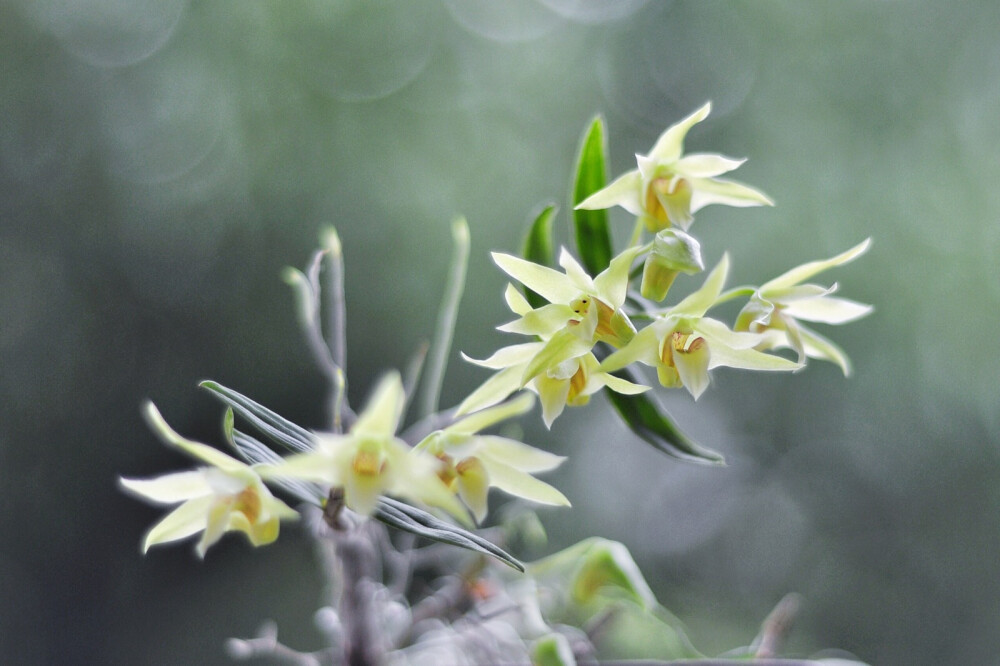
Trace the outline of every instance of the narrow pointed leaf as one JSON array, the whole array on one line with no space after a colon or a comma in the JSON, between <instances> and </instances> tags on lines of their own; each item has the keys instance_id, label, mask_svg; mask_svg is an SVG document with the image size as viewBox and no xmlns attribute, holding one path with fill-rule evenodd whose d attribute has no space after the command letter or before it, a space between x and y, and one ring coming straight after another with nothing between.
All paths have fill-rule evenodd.
<instances>
[{"instance_id":1,"label":"narrow pointed leaf","mask_svg":"<svg viewBox=\"0 0 1000 666\"><path fill-rule=\"evenodd\" d=\"M659 450L673 457L690 462L717 465L725 465L724 458L716 452L702 446L692 440L679 429L648 393L627 395L613 392L607 392L608 399L619 413L626 425L638 436Z\"/></svg>"},{"instance_id":2,"label":"narrow pointed leaf","mask_svg":"<svg viewBox=\"0 0 1000 666\"><path fill-rule=\"evenodd\" d=\"M434 541L449 544L488 555L501 561L520 572L524 572L524 566L516 559L494 544L473 533L445 522L422 510L391 498L381 497L372 516L388 525Z\"/></svg>"},{"instance_id":3,"label":"narrow pointed leaf","mask_svg":"<svg viewBox=\"0 0 1000 666\"><path fill-rule=\"evenodd\" d=\"M238 414L247 420L262 433L274 441L293 451L304 452L313 450L312 436L308 431L248 398L213 381L203 381L198 385L211 391Z\"/></svg>"},{"instance_id":4,"label":"narrow pointed leaf","mask_svg":"<svg viewBox=\"0 0 1000 666\"><path fill-rule=\"evenodd\" d=\"M573 219L578 253L591 275L596 275L608 267L612 256L611 239L608 227L608 215L605 209L591 210L574 208ZM593 121L583 139L579 154L572 201L574 207L606 185L604 121L599 115Z\"/></svg>"},{"instance_id":5,"label":"narrow pointed leaf","mask_svg":"<svg viewBox=\"0 0 1000 666\"><path fill-rule=\"evenodd\" d=\"M552 222L559 208L553 204L549 204L543 208L533 221L525 240L523 248L523 257L529 261L542 265L553 266L554 256L552 238ZM525 296L529 304L535 309L548 303L543 297L528 288L524 287Z\"/></svg>"},{"instance_id":6,"label":"narrow pointed leaf","mask_svg":"<svg viewBox=\"0 0 1000 666\"><path fill-rule=\"evenodd\" d=\"M691 462L716 465L725 465L724 458L716 452L702 446L683 433L649 393L625 394L608 391L605 395L618 412L625 424L638 436L659 450L673 457ZM637 384L642 384L641 378L635 375L634 371L627 367L614 374Z\"/></svg>"}]
</instances>

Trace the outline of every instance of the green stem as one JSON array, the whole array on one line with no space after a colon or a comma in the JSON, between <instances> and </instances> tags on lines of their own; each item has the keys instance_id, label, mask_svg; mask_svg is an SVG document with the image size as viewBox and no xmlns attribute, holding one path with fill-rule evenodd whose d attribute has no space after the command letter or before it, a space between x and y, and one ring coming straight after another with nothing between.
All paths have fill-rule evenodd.
<instances>
[{"instance_id":1,"label":"green stem","mask_svg":"<svg viewBox=\"0 0 1000 666\"><path fill-rule=\"evenodd\" d=\"M421 417L429 416L437 411L444 374L454 332L459 302L464 291L470 244L468 224L464 218L457 218L452 225L452 233L454 244L454 252L440 312L434 341L430 351L427 376L420 413Z\"/></svg>"}]
</instances>

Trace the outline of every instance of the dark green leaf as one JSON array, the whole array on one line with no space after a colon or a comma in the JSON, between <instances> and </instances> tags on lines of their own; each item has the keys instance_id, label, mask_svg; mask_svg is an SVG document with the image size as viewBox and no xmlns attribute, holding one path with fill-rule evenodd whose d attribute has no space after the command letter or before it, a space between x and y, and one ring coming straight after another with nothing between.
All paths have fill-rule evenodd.
<instances>
[{"instance_id":1,"label":"dark green leaf","mask_svg":"<svg viewBox=\"0 0 1000 666\"><path fill-rule=\"evenodd\" d=\"M619 413L624 422L634 433L659 450L677 459L706 464L725 465L723 456L698 444L683 433L649 393L628 395L607 391L608 399ZM643 383L628 367L614 374L623 376L634 383Z\"/></svg>"},{"instance_id":2,"label":"dark green leaf","mask_svg":"<svg viewBox=\"0 0 1000 666\"><path fill-rule=\"evenodd\" d=\"M554 266L554 255L552 241L552 222L559 207L553 204L547 204L535 218L525 239L523 250L523 257L528 260L541 265ZM548 303L545 299L525 286L524 291L526 299L533 308L538 308Z\"/></svg>"},{"instance_id":3,"label":"dark green leaf","mask_svg":"<svg viewBox=\"0 0 1000 666\"><path fill-rule=\"evenodd\" d=\"M492 556L517 570L523 572L524 568L520 562L494 544L468 531L441 520L422 510L391 498L381 497L378 502L374 517L385 524L437 542L453 545Z\"/></svg>"},{"instance_id":4,"label":"dark green leaf","mask_svg":"<svg viewBox=\"0 0 1000 666\"><path fill-rule=\"evenodd\" d=\"M293 451L300 452L312 451L313 447L311 434L306 430L237 392L227 388L213 381L203 381L198 385L211 391L238 414L247 420L262 433L278 443Z\"/></svg>"},{"instance_id":5,"label":"dark green leaf","mask_svg":"<svg viewBox=\"0 0 1000 666\"><path fill-rule=\"evenodd\" d=\"M607 210L587 210L573 209L573 218L577 247L582 262L593 276L608 268L612 255L611 239L608 226ZM590 126L582 141L578 158L576 177L574 183L572 201L574 206L606 185L604 123L602 117L597 116Z\"/></svg>"}]
</instances>

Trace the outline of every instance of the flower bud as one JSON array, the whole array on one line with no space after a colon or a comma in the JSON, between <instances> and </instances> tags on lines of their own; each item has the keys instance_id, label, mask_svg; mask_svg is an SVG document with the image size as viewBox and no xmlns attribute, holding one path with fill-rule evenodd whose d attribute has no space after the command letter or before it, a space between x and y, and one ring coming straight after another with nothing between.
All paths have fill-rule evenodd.
<instances>
[{"instance_id":1,"label":"flower bud","mask_svg":"<svg viewBox=\"0 0 1000 666\"><path fill-rule=\"evenodd\" d=\"M704 267L699 242L688 234L678 229L664 229L656 234L651 250L644 265L641 286L641 294L646 298L657 301L663 300L677 275L681 272L691 274L702 271Z\"/></svg>"}]
</instances>

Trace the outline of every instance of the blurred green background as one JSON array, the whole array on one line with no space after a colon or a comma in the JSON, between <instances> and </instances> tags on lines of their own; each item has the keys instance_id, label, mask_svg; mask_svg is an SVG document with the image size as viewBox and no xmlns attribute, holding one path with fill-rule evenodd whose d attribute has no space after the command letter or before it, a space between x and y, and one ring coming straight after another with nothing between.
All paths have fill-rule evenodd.
<instances>
[{"instance_id":1,"label":"blurred green background","mask_svg":"<svg viewBox=\"0 0 1000 666\"><path fill-rule=\"evenodd\" d=\"M323 225L336 224L346 250L350 394L359 402L378 372L402 365L433 326L446 268L450 218L463 212L473 230L472 265L455 346L478 358L509 340L491 328L505 320L501 277L486 252L517 249L532 209L549 199L564 203L579 134L596 112L608 120L612 174L629 169L665 127L711 99L714 114L689 135L688 148L752 158L736 175L775 197L775 209L705 209L694 226L711 265L729 248L734 262L731 284L763 281L798 263L835 254L872 235L873 251L833 276L847 296L877 305L873 317L829 333L852 355L855 377L818 363L791 377L720 372L697 406L681 391L664 395L666 406L692 435L728 455L728 468L710 469L673 462L636 440L612 417L602 399L557 421L551 432L529 424L528 441L572 457L553 479L575 503L572 510L541 512L555 548L594 534L628 543L662 601L689 624L695 644L712 654L750 641L767 611L789 590L805 596L792 650L841 647L874 664L994 664L1000 651L1000 411L998 405L1000 290L995 258L1000 248L1000 6L997 2L574 0L294 0L8 0L0 5L0 364L0 661L7 663L225 663L224 638L252 635L265 617L277 620L284 640L307 649L319 644L311 617L321 595L308 542L293 527L272 547L253 552L239 539L226 539L200 563L187 545L138 555L139 539L159 512L116 491L117 475L152 476L189 464L154 440L139 417L140 402L151 397L178 431L218 443L221 407L195 385L207 376L241 390L307 427L323 425L323 384L302 343L281 268L305 263ZM486 376L454 358L444 400L452 405ZM615 213L621 234L631 220Z\"/></svg>"}]
</instances>

